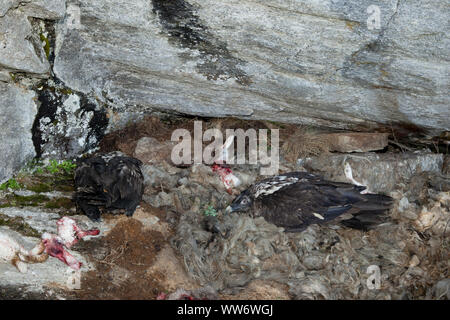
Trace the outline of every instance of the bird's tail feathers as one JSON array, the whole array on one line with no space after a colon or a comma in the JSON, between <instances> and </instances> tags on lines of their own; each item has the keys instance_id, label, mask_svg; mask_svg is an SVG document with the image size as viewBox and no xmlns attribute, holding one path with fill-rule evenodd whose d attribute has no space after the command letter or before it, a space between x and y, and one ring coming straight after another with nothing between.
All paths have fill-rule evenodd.
<instances>
[{"instance_id":1,"label":"bird's tail feathers","mask_svg":"<svg viewBox=\"0 0 450 320\"><path fill-rule=\"evenodd\" d=\"M393 199L389 196L377 194L363 194L363 200L353 204L352 209L352 218L341 221L341 224L347 227L363 230L369 230L389 220L388 210L391 209L393 203Z\"/></svg>"}]
</instances>

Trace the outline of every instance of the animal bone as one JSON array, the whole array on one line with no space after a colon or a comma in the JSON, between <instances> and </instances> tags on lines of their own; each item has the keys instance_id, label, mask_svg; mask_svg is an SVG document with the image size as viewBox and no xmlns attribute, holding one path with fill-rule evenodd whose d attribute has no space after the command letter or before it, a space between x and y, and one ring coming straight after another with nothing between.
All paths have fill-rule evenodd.
<instances>
[{"instance_id":1,"label":"animal bone","mask_svg":"<svg viewBox=\"0 0 450 320\"><path fill-rule=\"evenodd\" d=\"M219 164L226 163L232 160L232 155L233 155L232 151L230 154L230 147L233 143L235 137L236 136L232 135L227 138L225 142L219 149L218 155L217 156L213 162Z\"/></svg>"},{"instance_id":2,"label":"animal bone","mask_svg":"<svg viewBox=\"0 0 450 320\"><path fill-rule=\"evenodd\" d=\"M57 225L58 235L47 233L42 234L42 240L45 247L45 252L49 255L58 259L73 269L78 270L81 268L82 264L75 259L65 248L69 249L82 238L89 235L98 235L100 231L98 229L86 230L80 229L74 220L68 217L63 217L57 221Z\"/></svg>"},{"instance_id":3,"label":"animal bone","mask_svg":"<svg viewBox=\"0 0 450 320\"><path fill-rule=\"evenodd\" d=\"M235 176L230 168L224 167L218 164L214 164L212 167L213 172L217 172L219 174L220 178L226 189L229 194L232 194L232 188L235 187L239 186L241 183L240 179Z\"/></svg>"},{"instance_id":4,"label":"animal bone","mask_svg":"<svg viewBox=\"0 0 450 320\"><path fill-rule=\"evenodd\" d=\"M45 246L45 252L49 255L58 259L70 267L75 270L79 270L83 264L77 261L75 257L74 257L65 249L64 244L64 240L60 237L56 235L48 233L44 233L42 236L42 241Z\"/></svg>"},{"instance_id":5,"label":"animal bone","mask_svg":"<svg viewBox=\"0 0 450 320\"><path fill-rule=\"evenodd\" d=\"M346 178L350 180L351 182L352 183L358 186L365 186L357 181L353 178L352 169L349 163L347 162L345 162L344 167L344 171ZM365 194L369 193L369 189L366 187L367 188L359 193L364 194Z\"/></svg>"},{"instance_id":6,"label":"animal bone","mask_svg":"<svg viewBox=\"0 0 450 320\"><path fill-rule=\"evenodd\" d=\"M97 229L88 230L84 230L80 229L74 220L68 217L63 217L57 221L57 225L58 235L62 240L65 247L70 248L75 244L81 239L86 236L93 235L98 235L100 231Z\"/></svg>"}]
</instances>

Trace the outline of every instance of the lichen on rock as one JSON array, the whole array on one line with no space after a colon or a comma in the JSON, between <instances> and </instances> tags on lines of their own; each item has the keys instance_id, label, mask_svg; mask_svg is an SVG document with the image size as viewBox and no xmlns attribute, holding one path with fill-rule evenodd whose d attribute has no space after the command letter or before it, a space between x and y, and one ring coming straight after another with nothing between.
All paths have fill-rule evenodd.
<instances>
[{"instance_id":1,"label":"lichen on rock","mask_svg":"<svg viewBox=\"0 0 450 320\"><path fill-rule=\"evenodd\" d=\"M38 113L33 126L33 140L37 153L38 157L42 157L62 159L74 157L78 155L92 150L96 148L107 127L108 121L106 115L106 110L94 100L89 98L82 94L73 92L62 87L53 87L46 85L38 89L38 100L40 104Z\"/></svg>"}]
</instances>

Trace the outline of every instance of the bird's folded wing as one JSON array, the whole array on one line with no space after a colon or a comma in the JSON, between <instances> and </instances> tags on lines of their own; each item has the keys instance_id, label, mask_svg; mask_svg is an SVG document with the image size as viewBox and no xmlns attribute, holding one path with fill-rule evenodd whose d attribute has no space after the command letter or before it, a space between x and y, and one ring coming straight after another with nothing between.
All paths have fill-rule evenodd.
<instances>
[{"instance_id":1,"label":"bird's folded wing","mask_svg":"<svg viewBox=\"0 0 450 320\"><path fill-rule=\"evenodd\" d=\"M263 216L268 221L286 229L293 228L299 229L304 228L313 223L320 223L332 220L351 209L352 206L348 199L339 192L332 186L317 186L313 184L305 183L301 184L294 184L270 195L260 197L256 206L257 215Z\"/></svg>"}]
</instances>

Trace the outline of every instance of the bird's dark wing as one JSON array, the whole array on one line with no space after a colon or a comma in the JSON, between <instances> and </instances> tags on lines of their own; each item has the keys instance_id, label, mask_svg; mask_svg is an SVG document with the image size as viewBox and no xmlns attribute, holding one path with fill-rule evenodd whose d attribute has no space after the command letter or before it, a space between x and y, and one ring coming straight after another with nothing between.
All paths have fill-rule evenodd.
<instances>
[{"instance_id":1,"label":"bird's dark wing","mask_svg":"<svg viewBox=\"0 0 450 320\"><path fill-rule=\"evenodd\" d=\"M254 208L253 212L255 216L263 216L266 220L279 226L284 227L286 231L301 231L311 224L328 222L348 212L351 219L347 220L347 225L351 227L357 227L364 229L369 224L374 222L373 216L388 209L392 199L389 197L380 195L360 194L360 192L366 188L347 183L333 182L324 180L319 176L313 175L293 173L293 176L299 178L296 182L285 186L271 193L260 192L259 197L255 199Z\"/></svg>"},{"instance_id":2,"label":"bird's dark wing","mask_svg":"<svg viewBox=\"0 0 450 320\"><path fill-rule=\"evenodd\" d=\"M263 195L256 200L254 206L254 214L258 216L262 216L268 221L284 228L288 231L300 231L304 229L309 225L315 223L322 223L333 219L353 208L344 197L337 193L334 187L327 187L323 186L319 187L309 183L300 183L288 186L270 195Z\"/></svg>"},{"instance_id":3,"label":"bird's dark wing","mask_svg":"<svg viewBox=\"0 0 450 320\"><path fill-rule=\"evenodd\" d=\"M140 168L141 162L137 159L126 157L118 157L113 160L115 162L109 164L109 167L115 171L110 173L115 175L114 183L108 186L108 188L113 196L112 207L127 209L127 213L132 213L140 202L144 189L144 183L143 185L144 178Z\"/></svg>"},{"instance_id":4,"label":"bird's dark wing","mask_svg":"<svg viewBox=\"0 0 450 320\"><path fill-rule=\"evenodd\" d=\"M105 185L102 176L106 169L106 163L99 157L94 157L96 158L86 159L80 161L75 171L74 177L76 190L76 199L88 202L92 202L89 204L94 204L99 205L104 204L106 198L102 195Z\"/></svg>"},{"instance_id":5,"label":"bird's dark wing","mask_svg":"<svg viewBox=\"0 0 450 320\"><path fill-rule=\"evenodd\" d=\"M105 195L103 182L100 174L105 171L106 165L104 161L99 157L88 159L83 159L78 161L74 176L76 192L74 197L78 208L79 208L92 220L97 221L100 217L100 212L97 206L105 206L108 202L108 197Z\"/></svg>"}]
</instances>

